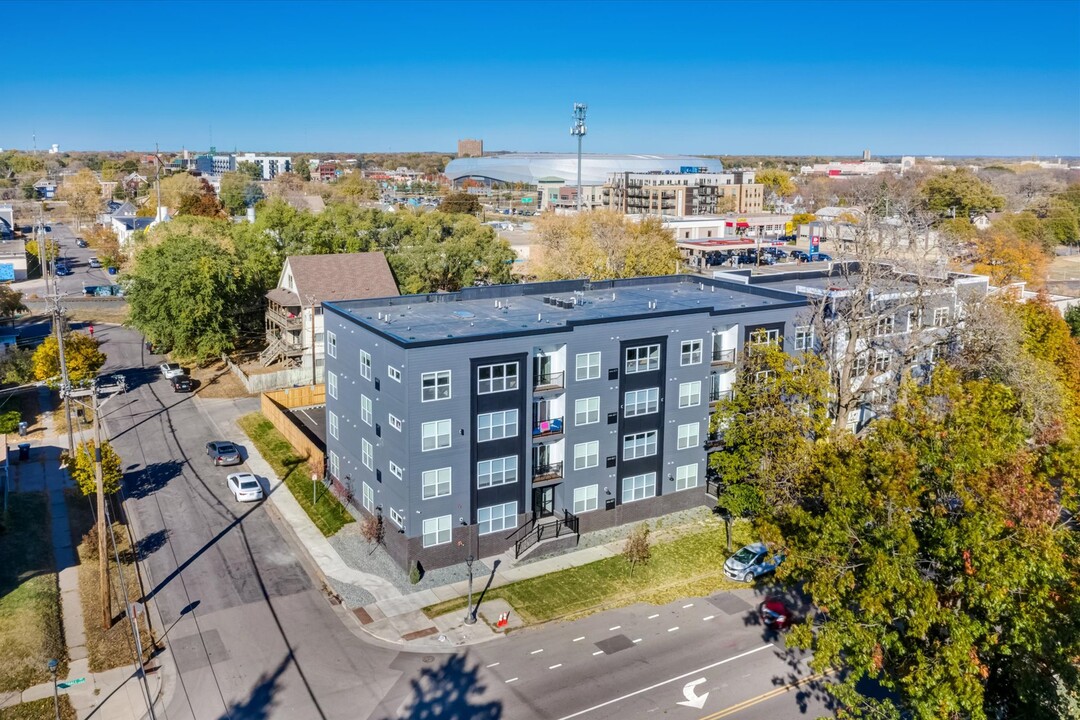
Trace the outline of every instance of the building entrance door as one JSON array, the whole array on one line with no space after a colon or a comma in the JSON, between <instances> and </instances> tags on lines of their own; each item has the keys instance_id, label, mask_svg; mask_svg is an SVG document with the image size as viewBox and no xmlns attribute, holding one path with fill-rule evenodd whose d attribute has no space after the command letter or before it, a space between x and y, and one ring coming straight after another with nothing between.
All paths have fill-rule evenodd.
<instances>
[{"instance_id":1,"label":"building entrance door","mask_svg":"<svg viewBox=\"0 0 1080 720\"><path fill-rule=\"evenodd\" d=\"M537 518L549 517L554 515L554 486L549 486L533 489L533 508Z\"/></svg>"}]
</instances>

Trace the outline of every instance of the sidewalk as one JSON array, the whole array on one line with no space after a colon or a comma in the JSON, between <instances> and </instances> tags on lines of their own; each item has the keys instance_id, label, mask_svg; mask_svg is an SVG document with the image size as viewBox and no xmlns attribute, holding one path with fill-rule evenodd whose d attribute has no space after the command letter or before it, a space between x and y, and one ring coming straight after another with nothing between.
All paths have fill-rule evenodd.
<instances>
[{"instance_id":1,"label":"sidewalk","mask_svg":"<svg viewBox=\"0 0 1080 720\"><path fill-rule=\"evenodd\" d=\"M146 703L135 665L121 667L99 673L89 673L82 607L79 594L78 561L71 539L64 489L74 486L65 471L58 466L61 448L66 447L66 438L57 436L52 426L51 405L46 391L42 409L41 423L44 427L44 438L32 445L29 461L10 464L12 487L15 492L47 492L51 525L51 536L60 592L62 618L69 659L68 677L58 679L61 684L70 683L61 693L68 695L80 719L92 716L104 720L139 720L147 715ZM0 699L0 707L9 707L20 703L51 697L54 691L52 682L47 682ZM147 674L151 697L156 698L160 695L161 679L157 673Z\"/></svg>"}]
</instances>

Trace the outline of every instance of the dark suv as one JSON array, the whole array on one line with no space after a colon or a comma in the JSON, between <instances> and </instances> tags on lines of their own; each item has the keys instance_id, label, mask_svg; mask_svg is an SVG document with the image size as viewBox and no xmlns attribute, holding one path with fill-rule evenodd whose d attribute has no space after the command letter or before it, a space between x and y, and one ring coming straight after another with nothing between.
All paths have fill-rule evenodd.
<instances>
[{"instance_id":1,"label":"dark suv","mask_svg":"<svg viewBox=\"0 0 1080 720\"><path fill-rule=\"evenodd\" d=\"M191 392L193 388L192 382L188 376L178 376L170 379L171 387L175 393L187 392Z\"/></svg>"}]
</instances>

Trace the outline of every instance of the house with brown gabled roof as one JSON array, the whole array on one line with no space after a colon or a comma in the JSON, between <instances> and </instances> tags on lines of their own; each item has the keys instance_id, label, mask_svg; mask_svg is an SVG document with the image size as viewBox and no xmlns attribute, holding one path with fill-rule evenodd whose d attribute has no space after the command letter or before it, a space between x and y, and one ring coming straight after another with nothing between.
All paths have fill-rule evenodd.
<instances>
[{"instance_id":1,"label":"house with brown gabled roof","mask_svg":"<svg viewBox=\"0 0 1080 720\"><path fill-rule=\"evenodd\" d=\"M322 368L324 355L322 302L399 296L398 286L383 252L350 253L288 256L284 264L277 286L266 294L267 304L265 319L267 347L259 356L264 366L280 361L292 366L311 368L313 363L317 371Z\"/></svg>"}]
</instances>

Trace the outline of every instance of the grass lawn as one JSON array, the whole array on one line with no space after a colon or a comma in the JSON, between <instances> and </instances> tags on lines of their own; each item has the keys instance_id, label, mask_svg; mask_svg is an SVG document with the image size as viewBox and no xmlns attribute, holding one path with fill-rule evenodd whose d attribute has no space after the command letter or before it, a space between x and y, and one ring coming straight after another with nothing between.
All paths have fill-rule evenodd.
<instances>
[{"instance_id":1,"label":"grass lawn","mask_svg":"<svg viewBox=\"0 0 1080 720\"><path fill-rule=\"evenodd\" d=\"M45 699L23 703L7 708L0 708L0 720L55 720L55 708L54 699L50 697ZM59 700L60 716L61 720L76 720L77 716L68 696L61 693Z\"/></svg>"},{"instance_id":2,"label":"grass lawn","mask_svg":"<svg viewBox=\"0 0 1080 720\"><path fill-rule=\"evenodd\" d=\"M18 691L51 679L46 662L52 658L60 660L59 674L63 678L67 672L67 653L63 632L57 576L54 570L47 500L45 493L14 493L9 496L9 508L6 520L6 532L0 535L0 692Z\"/></svg>"},{"instance_id":3,"label":"grass lawn","mask_svg":"<svg viewBox=\"0 0 1080 720\"><path fill-rule=\"evenodd\" d=\"M306 460L298 456L294 448L259 411L239 418L238 423L255 445L262 457L268 462L324 536L331 536L354 519L340 502L322 484L318 483L316 504L312 505L312 484Z\"/></svg>"},{"instance_id":4,"label":"grass lawn","mask_svg":"<svg viewBox=\"0 0 1080 720\"><path fill-rule=\"evenodd\" d=\"M92 528L94 515L89 499L74 489L65 494L73 543L77 546L79 561L79 578L80 596L84 617L84 626L90 672L99 672L113 668L135 664L135 646L129 621L123 613L123 601L112 546L110 541L111 612L114 622L108 630L102 628L96 541L89 544L83 542L84 535ZM122 564L129 599L133 601L142 596L134 563L134 559L125 525L114 523L114 533ZM140 616L140 632L144 648L144 660L148 659L152 647L144 616Z\"/></svg>"},{"instance_id":5,"label":"grass lawn","mask_svg":"<svg viewBox=\"0 0 1080 720\"><path fill-rule=\"evenodd\" d=\"M511 605L525 623L532 624L557 619L567 619L638 602L665 604L684 597L705 596L719 589L745 588L743 584L730 581L723 575L722 568L727 557L725 529L721 520L710 520L703 529L686 533L673 540L652 544L650 561L645 565L637 565L631 578L629 562L621 555L492 589L483 599L503 598ZM424 608L424 612L430 617L465 608L467 599L460 598ZM733 549L750 542L750 527L744 523L736 523L734 530Z\"/></svg>"}]
</instances>

